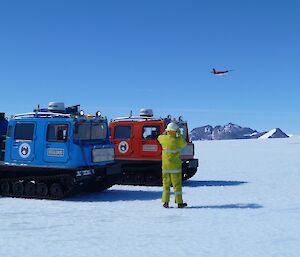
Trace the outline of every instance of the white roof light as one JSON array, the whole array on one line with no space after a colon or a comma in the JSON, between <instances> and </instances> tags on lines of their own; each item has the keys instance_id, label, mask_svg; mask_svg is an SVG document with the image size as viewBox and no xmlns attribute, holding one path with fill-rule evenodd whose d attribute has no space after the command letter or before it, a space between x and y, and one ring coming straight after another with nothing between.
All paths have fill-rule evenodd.
<instances>
[{"instance_id":1,"label":"white roof light","mask_svg":"<svg viewBox=\"0 0 300 257\"><path fill-rule=\"evenodd\" d=\"M140 112L140 116L149 117L153 117L153 110L151 109L141 109Z\"/></svg>"},{"instance_id":2,"label":"white roof light","mask_svg":"<svg viewBox=\"0 0 300 257\"><path fill-rule=\"evenodd\" d=\"M63 102L49 102L48 106L48 110L51 111L65 111L65 106Z\"/></svg>"}]
</instances>

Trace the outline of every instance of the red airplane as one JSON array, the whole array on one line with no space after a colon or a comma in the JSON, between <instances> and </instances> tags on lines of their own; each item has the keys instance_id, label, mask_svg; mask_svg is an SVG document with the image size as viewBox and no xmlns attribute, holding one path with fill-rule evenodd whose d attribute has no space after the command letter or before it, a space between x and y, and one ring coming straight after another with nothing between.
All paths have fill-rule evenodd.
<instances>
[{"instance_id":1,"label":"red airplane","mask_svg":"<svg viewBox=\"0 0 300 257\"><path fill-rule=\"evenodd\" d=\"M234 70L217 71L213 68L213 70L211 72L212 74L217 75L226 75L230 72Z\"/></svg>"}]
</instances>

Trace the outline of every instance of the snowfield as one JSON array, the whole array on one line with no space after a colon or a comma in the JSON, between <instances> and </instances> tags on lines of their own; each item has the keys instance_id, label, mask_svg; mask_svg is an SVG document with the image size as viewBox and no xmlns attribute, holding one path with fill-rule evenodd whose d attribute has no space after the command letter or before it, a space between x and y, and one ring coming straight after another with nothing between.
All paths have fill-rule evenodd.
<instances>
[{"instance_id":1,"label":"snowfield","mask_svg":"<svg viewBox=\"0 0 300 257\"><path fill-rule=\"evenodd\" d=\"M300 137L285 139L212 141L201 141L195 142L196 155L200 162L198 173L189 181L184 184L184 199L189 205L188 209L163 208L161 202L161 187L154 187L115 186L105 192L78 196L61 201L0 198L0 257L61 257L93 256L114 257L195 256L218 257L300 257ZM175 207L172 194L171 206Z\"/></svg>"}]
</instances>

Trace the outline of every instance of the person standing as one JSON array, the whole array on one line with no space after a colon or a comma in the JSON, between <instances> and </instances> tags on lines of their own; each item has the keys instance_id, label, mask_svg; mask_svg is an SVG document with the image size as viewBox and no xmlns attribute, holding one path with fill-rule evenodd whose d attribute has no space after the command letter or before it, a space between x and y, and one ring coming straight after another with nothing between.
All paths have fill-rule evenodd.
<instances>
[{"instance_id":1,"label":"person standing","mask_svg":"<svg viewBox=\"0 0 300 257\"><path fill-rule=\"evenodd\" d=\"M176 202L179 208L184 208L188 204L183 202L182 193L182 162L180 156L180 150L187 145L186 140L182 136L180 130L178 126L175 122L170 122L167 126L164 133L159 136L158 140L162 147L162 174L163 190L162 197L163 207L168 208L170 199L170 188L172 183L175 197L175 204Z\"/></svg>"}]
</instances>

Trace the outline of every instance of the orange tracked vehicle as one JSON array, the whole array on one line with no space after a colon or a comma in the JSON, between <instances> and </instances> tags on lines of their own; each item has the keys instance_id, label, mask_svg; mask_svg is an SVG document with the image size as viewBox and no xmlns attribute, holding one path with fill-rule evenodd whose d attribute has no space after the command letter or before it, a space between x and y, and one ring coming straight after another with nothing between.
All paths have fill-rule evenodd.
<instances>
[{"instance_id":1,"label":"orange tracked vehicle","mask_svg":"<svg viewBox=\"0 0 300 257\"><path fill-rule=\"evenodd\" d=\"M182 136L187 140L187 145L181 152L183 181L190 178L197 172L198 160L194 158L194 145L189 138L187 122L180 117L176 120L171 118L170 115L165 118L154 118L152 109L140 109L140 116L131 116L112 119L109 125L111 134L111 141L115 146L115 159L122 164L122 179L120 184L135 185L161 185L161 171L161 147L157 139L158 135L162 134L168 124L172 121L177 123L180 129Z\"/></svg>"}]
</instances>

